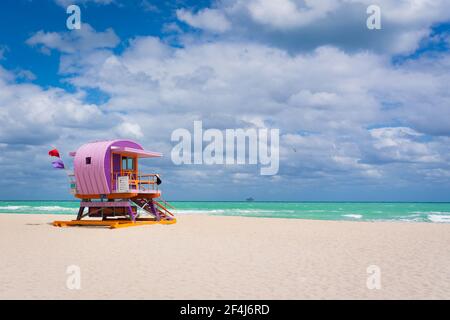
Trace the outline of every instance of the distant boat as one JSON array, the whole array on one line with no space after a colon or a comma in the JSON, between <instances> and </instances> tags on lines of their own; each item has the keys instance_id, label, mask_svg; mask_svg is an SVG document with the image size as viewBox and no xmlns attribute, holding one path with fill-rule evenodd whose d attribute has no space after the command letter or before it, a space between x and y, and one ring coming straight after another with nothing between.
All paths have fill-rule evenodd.
<instances>
[{"instance_id":1,"label":"distant boat","mask_svg":"<svg viewBox=\"0 0 450 320\"><path fill-rule=\"evenodd\" d=\"M254 199L255 198L250 197L245 200L249 202L254 201Z\"/></svg>"}]
</instances>

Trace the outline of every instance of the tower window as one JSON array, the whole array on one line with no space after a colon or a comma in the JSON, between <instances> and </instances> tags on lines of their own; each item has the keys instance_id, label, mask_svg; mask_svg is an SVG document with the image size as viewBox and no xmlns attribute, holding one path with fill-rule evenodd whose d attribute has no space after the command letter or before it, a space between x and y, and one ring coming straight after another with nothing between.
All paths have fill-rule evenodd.
<instances>
[{"instance_id":1,"label":"tower window","mask_svg":"<svg viewBox=\"0 0 450 320\"><path fill-rule=\"evenodd\" d=\"M91 157L86 157L85 161L86 159L86 163L87 165L91 164Z\"/></svg>"},{"instance_id":2,"label":"tower window","mask_svg":"<svg viewBox=\"0 0 450 320\"><path fill-rule=\"evenodd\" d=\"M122 157L122 170L134 170L134 159L131 157Z\"/></svg>"}]
</instances>

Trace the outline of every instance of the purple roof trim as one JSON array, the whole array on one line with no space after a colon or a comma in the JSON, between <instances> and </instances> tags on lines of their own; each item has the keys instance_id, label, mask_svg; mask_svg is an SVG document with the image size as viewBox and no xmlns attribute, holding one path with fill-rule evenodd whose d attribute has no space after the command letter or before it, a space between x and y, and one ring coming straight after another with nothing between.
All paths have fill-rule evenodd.
<instances>
[{"instance_id":1,"label":"purple roof trim","mask_svg":"<svg viewBox=\"0 0 450 320\"><path fill-rule=\"evenodd\" d=\"M144 150L140 149L133 148L127 147L122 147L112 146L111 149L114 152L124 152L128 153L135 154L139 157L145 158L156 157L162 157L162 153L149 151Z\"/></svg>"}]
</instances>

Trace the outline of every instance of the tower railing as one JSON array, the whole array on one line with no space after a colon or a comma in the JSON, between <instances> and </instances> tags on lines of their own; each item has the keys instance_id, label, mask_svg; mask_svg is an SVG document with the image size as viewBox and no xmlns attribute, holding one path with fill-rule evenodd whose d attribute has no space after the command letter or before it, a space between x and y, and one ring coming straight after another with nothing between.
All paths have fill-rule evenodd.
<instances>
[{"instance_id":1,"label":"tower railing","mask_svg":"<svg viewBox=\"0 0 450 320\"><path fill-rule=\"evenodd\" d=\"M138 173L130 171L121 171L119 172L112 172L112 178L111 183L114 192L118 192L118 185L119 177L128 177L129 189L139 191L145 192L152 191L158 191L157 174L149 174L138 172Z\"/></svg>"}]
</instances>

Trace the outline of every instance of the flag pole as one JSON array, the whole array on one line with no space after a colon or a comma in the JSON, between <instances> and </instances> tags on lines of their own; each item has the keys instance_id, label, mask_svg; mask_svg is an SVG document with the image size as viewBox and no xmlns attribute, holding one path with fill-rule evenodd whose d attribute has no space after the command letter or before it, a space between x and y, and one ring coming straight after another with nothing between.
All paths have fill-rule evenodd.
<instances>
[{"instance_id":1,"label":"flag pole","mask_svg":"<svg viewBox=\"0 0 450 320\"><path fill-rule=\"evenodd\" d=\"M53 145L51 145L52 150L56 150L58 153L59 157L58 157L63 163L64 168L63 168L70 186L72 181L71 181L70 177L70 173L64 162L62 155L59 151L57 147Z\"/></svg>"}]
</instances>

